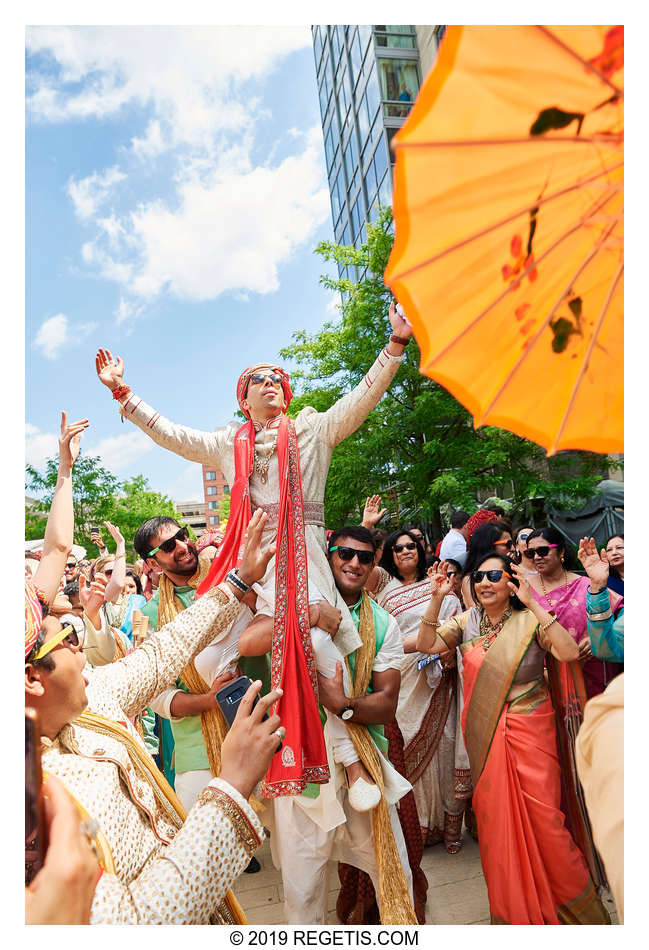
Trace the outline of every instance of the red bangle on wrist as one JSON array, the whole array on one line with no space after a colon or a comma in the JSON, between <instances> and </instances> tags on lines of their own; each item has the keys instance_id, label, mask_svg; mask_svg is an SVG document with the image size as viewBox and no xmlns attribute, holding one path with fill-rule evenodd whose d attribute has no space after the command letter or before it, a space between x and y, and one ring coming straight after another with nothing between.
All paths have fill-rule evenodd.
<instances>
[{"instance_id":1,"label":"red bangle on wrist","mask_svg":"<svg viewBox=\"0 0 649 950\"><path fill-rule=\"evenodd\" d=\"M126 385L121 386L112 391L113 398L119 400L124 396L130 393L131 391L130 387Z\"/></svg>"},{"instance_id":2,"label":"red bangle on wrist","mask_svg":"<svg viewBox=\"0 0 649 950\"><path fill-rule=\"evenodd\" d=\"M405 347L409 342L410 338L406 338L400 337L396 334L392 334L389 339L389 341Z\"/></svg>"}]
</instances>

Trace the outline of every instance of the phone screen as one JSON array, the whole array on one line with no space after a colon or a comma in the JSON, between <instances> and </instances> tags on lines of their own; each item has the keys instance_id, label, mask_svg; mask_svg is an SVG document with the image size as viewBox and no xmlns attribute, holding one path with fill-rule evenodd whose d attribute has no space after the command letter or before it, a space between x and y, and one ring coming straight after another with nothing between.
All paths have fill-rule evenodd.
<instances>
[{"instance_id":1,"label":"phone screen","mask_svg":"<svg viewBox=\"0 0 649 950\"><path fill-rule=\"evenodd\" d=\"M42 780L41 769L40 734L37 716L34 710L28 709L25 713L25 885L29 883L42 866L45 852L43 810L41 791Z\"/></svg>"}]
</instances>

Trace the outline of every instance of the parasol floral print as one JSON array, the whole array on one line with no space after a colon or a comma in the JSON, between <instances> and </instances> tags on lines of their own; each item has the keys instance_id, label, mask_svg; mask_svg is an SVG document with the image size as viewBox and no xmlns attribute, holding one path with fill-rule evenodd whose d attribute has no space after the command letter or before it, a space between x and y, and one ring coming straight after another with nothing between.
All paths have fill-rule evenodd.
<instances>
[{"instance_id":1,"label":"parasol floral print","mask_svg":"<svg viewBox=\"0 0 649 950\"><path fill-rule=\"evenodd\" d=\"M513 292L522 286L525 276L531 284L538 278L538 271L534 261L533 242L537 226L539 207L533 207L530 212L530 222L527 242L524 249L522 236L517 233L511 237L509 248L511 261L501 267L502 279L509 284ZM552 332L551 348L556 353L563 353L568 346L572 336L583 335L582 299L571 290L566 294L567 312L558 316L548 324ZM589 60L590 65L607 79L624 65L624 26L614 26L606 33L601 53ZM529 136L541 136L548 132L565 129L576 123L575 135L579 136L587 113L566 111L556 106L541 109L529 130ZM519 331L524 338L523 349L529 344L532 331L538 320L529 315L531 303L524 302L515 307L515 319L520 323ZM592 112L617 101L620 94L616 93L593 108Z\"/></svg>"}]
</instances>

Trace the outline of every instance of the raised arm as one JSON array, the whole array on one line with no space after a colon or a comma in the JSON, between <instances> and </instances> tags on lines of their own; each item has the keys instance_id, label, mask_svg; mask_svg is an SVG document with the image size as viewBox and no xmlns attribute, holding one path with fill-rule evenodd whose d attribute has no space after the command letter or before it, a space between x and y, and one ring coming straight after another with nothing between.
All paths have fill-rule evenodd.
<instances>
[{"instance_id":1,"label":"raised arm","mask_svg":"<svg viewBox=\"0 0 649 950\"><path fill-rule=\"evenodd\" d=\"M89 705L92 710L92 691L97 690L104 696L107 690L129 716L137 713L155 697L173 685L191 658L207 646L214 639L215 635L235 619L239 611L242 592L227 581L209 591L124 658L95 672L88 691ZM259 509L254 513L247 530L247 539L241 564L238 570L239 577L249 586L261 579L274 552L274 544L262 551L260 546L261 536L267 515Z\"/></svg>"},{"instance_id":2,"label":"raised arm","mask_svg":"<svg viewBox=\"0 0 649 950\"><path fill-rule=\"evenodd\" d=\"M35 584L43 594L47 602L51 603L57 592L65 567L66 560L73 543L74 523L72 485L72 470L79 453L81 436L88 424L88 419L81 420L68 426L66 412L61 413L61 434L59 440L59 457L58 478L46 525L42 557L33 580Z\"/></svg>"},{"instance_id":3,"label":"raised arm","mask_svg":"<svg viewBox=\"0 0 649 950\"><path fill-rule=\"evenodd\" d=\"M390 305L389 317L393 332L387 345L379 354L376 360L360 383L349 393L343 397L324 413L318 414L312 424L320 432L327 443L333 447L349 436L357 429L376 406L390 385L402 361L404 348L413 332L409 323L397 313L394 303Z\"/></svg>"},{"instance_id":4,"label":"raised arm","mask_svg":"<svg viewBox=\"0 0 649 950\"><path fill-rule=\"evenodd\" d=\"M96 356L96 371L101 382L112 392L114 397L120 404L123 416L129 419L159 445L191 461L203 464L219 463L225 440L225 428L209 432L178 425L163 417L139 397L123 381L124 363L121 358L114 358L109 350L100 349Z\"/></svg>"},{"instance_id":5,"label":"raised arm","mask_svg":"<svg viewBox=\"0 0 649 950\"><path fill-rule=\"evenodd\" d=\"M587 626L592 652L599 659L621 662L624 658L624 622L622 613L618 618L614 618L611 607L611 599L607 585L609 574L609 565L604 548L598 553L595 541L593 537L580 539L578 557L590 578L590 586L586 594Z\"/></svg>"},{"instance_id":6,"label":"raised arm","mask_svg":"<svg viewBox=\"0 0 649 950\"><path fill-rule=\"evenodd\" d=\"M113 563L112 573L105 589L105 601L115 603L119 598L123 590L126 576L126 565L125 540L119 528L106 520L104 524L116 543L115 559Z\"/></svg>"},{"instance_id":7,"label":"raised arm","mask_svg":"<svg viewBox=\"0 0 649 950\"><path fill-rule=\"evenodd\" d=\"M461 640L461 629L456 618L452 617L445 623L441 623L438 619L443 600L452 591L452 582L448 575L448 563L443 560L428 570L431 586L431 595L429 603L420 620L420 627L417 635L414 649L407 650L404 643L404 652L418 652L432 654L438 653L442 654L455 649Z\"/></svg>"}]
</instances>

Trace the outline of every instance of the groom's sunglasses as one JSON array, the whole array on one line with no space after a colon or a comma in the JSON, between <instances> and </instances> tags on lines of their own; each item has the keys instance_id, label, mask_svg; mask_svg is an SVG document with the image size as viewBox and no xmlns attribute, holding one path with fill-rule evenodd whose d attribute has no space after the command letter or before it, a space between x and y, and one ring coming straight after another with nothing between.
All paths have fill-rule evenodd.
<instances>
[{"instance_id":1,"label":"groom's sunglasses","mask_svg":"<svg viewBox=\"0 0 649 950\"><path fill-rule=\"evenodd\" d=\"M262 384L268 379L275 384L282 384L282 376L277 373L273 372L268 374L254 373L249 376L249 383Z\"/></svg>"},{"instance_id":2,"label":"groom's sunglasses","mask_svg":"<svg viewBox=\"0 0 649 950\"><path fill-rule=\"evenodd\" d=\"M339 556L342 561L349 562L357 555L360 564L367 565L373 563L375 555L373 551L360 550L353 548L342 546L334 546L329 549L330 552L337 551Z\"/></svg>"}]
</instances>

